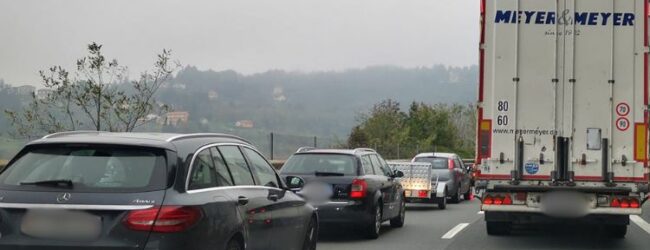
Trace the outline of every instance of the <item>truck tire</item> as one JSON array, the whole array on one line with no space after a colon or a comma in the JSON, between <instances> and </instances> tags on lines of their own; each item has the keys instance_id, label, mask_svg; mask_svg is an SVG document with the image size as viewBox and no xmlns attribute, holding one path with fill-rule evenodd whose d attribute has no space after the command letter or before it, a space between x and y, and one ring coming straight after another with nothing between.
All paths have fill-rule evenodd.
<instances>
[{"instance_id":1,"label":"truck tire","mask_svg":"<svg viewBox=\"0 0 650 250\"><path fill-rule=\"evenodd\" d=\"M455 204L460 203L461 194L460 185L457 186L455 194L451 197L451 198L450 202Z\"/></svg>"},{"instance_id":2,"label":"truck tire","mask_svg":"<svg viewBox=\"0 0 650 250\"><path fill-rule=\"evenodd\" d=\"M511 227L511 223L509 222L503 222L487 221L486 224L487 234L492 236L509 235L510 233Z\"/></svg>"},{"instance_id":3,"label":"truck tire","mask_svg":"<svg viewBox=\"0 0 650 250\"><path fill-rule=\"evenodd\" d=\"M627 225L609 225L604 227L605 231L605 232L608 237L616 239L624 239L627 232Z\"/></svg>"}]
</instances>

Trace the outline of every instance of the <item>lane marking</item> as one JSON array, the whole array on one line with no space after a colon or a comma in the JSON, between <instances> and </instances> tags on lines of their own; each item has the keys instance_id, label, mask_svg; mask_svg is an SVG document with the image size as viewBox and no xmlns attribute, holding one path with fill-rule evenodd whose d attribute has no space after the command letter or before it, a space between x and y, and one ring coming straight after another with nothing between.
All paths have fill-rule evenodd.
<instances>
[{"instance_id":1,"label":"lane marking","mask_svg":"<svg viewBox=\"0 0 650 250\"><path fill-rule=\"evenodd\" d=\"M484 211L478 211L477 215L478 214L484 214Z\"/></svg>"},{"instance_id":2,"label":"lane marking","mask_svg":"<svg viewBox=\"0 0 650 250\"><path fill-rule=\"evenodd\" d=\"M452 238L461 231L469 225L469 223L461 223L459 224L450 230L444 235L443 234L442 239L450 239Z\"/></svg>"},{"instance_id":3,"label":"lane marking","mask_svg":"<svg viewBox=\"0 0 650 250\"><path fill-rule=\"evenodd\" d=\"M649 234L650 234L650 223L649 223L644 220L640 216L636 215L630 215L630 220L634 222L634 223L645 231Z\"/></svg>"}]
</instances>

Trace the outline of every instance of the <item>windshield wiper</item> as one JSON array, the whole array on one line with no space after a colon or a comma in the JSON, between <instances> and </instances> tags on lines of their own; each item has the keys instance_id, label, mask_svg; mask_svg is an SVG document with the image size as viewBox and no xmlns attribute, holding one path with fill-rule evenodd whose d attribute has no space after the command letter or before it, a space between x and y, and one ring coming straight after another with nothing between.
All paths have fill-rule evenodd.
<instances>
[{"instance_id":1,"label":"windshield wiper","mask_svg":"<svg viewBox=\"0 0 650 250\"><path fill-rule=\"evenodd\" d=\"M47 180L31 182L20 182L20 185L29 185L44 186L65 187L69 188L73 188L74 184L73 184L72 180L65 179L62 179L58 180Z\"/></svg>"},{"instance_id":2,"label":"windshield wiper","mask_svg":"<svg viewBox=\"0 0 650 250\"><path fill-rule=\"evenodd\" d=\"M344 176L344 173L334 172L326 172L316 171L313 173L317 176Z\"/></svg>"}]
</instances>

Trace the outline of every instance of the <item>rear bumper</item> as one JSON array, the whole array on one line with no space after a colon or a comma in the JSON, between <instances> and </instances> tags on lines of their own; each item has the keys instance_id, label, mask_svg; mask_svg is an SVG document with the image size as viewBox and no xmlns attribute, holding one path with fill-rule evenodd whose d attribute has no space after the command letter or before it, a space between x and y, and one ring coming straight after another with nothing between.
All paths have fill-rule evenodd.
<instances>
[{"instance_id":1,"label":"rear bumper","mask_svg":"<svg viewBox=\"0 0 650 250\"><path fill-rule=\"evenodd\" d=\"M331 201L326 203L315 205L319 218L319 222L323 224L338 224L342 223L347 224L361 224L370 221L371 215L369 206L360 201Z\"/></svg>"},{"instance_id":2,"label":"rear bumper","mask_svg":"<svg viewBox=\"0 0 650 250\"><path fill-rule=\"evenodd\" d=\"M488 191L503 192L540 192L563 191L580 192L585 193L608 194L627 194L633 191L630 187L617 187L595 186L555 186L545 185L541 186L529 185L494 185L493 189L489 189Z\"/></svg>"},{"instance_id":3,"label":"rear bumper","mask_svg":"<svg viewBox=\"0 0 650 250\"><path fill-rule=\"evenodd\" d=\"M538 213L543 214L543 209L538 207L530 207L523 205L481 205L481 210L488 212L509 212L532 213ZM638 215L642 214L642 208L607 208L603 207L601 208L592 208L588 209L587 214L590 215Z\"/></svg>"},{"instance_id":4,"label":"rear bumper","mask_svg":"<svg viewBox=\"0 0 650 250\"><path fill-rule=\"evenodd\" d=\"M575 218L561 218L548 216L542 213L520 212L487 211L485 213L485 221L490 222L507 222L521 224L579 224L602 225L629 225L629 216L625 215L611 214L590 214L586 216Z\"/></svg>"}]
</instances>

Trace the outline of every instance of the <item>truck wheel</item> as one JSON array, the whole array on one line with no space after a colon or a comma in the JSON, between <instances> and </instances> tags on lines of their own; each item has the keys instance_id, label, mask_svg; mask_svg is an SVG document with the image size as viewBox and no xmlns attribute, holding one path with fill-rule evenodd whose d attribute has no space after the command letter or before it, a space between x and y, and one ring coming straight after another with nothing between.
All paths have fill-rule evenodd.
<instances>
[{"instance_id":1,"label":"truck wheel","mask_svg":"<svg viewBox=\"0 0 650 250\"><path fill-rule=\"evenodd\" d=\"M625 238L625 236L627 232L627 225L609 225L605 227L605 228L607 236L611 238L620 239Z\"/></svg>"},{"instance_id":2,"label":"truck wheel","mask_svg":"<svg viewBox=\"0 0 650 250\"><path fill-rule=\"evenodd\" d=\"M377 239L379 236L379 232L381 227L382 221L382 209L381 209L383 205L379 202L378 202L376 206L373 210L372 218L371 219L367 224L365 227L366 235L367 239Z\"/></svg>"},{"instance_id":3,"label":"truck wheel","mask_svg":"<svg viewBox=\"0 0 650 250\"><path fill-rule=\"evenodd\" d=\"M490 235L497 236L502 235L506 235L510 234L511 224L510 222L501 222L488 221L486 224L487 234Z\"/></svg>"},{"instance_id":4,"label":"truck wheel","mask_svg":"<svg viewBox=\"0 0 650 250\"><path fill-rule=\"evenodd\" d=\"M457 189L454 195L452 196L450 201L455 204L460 203L460 199L461 195L460 184L457 188Z\"/></svg>"}]
</instances>

